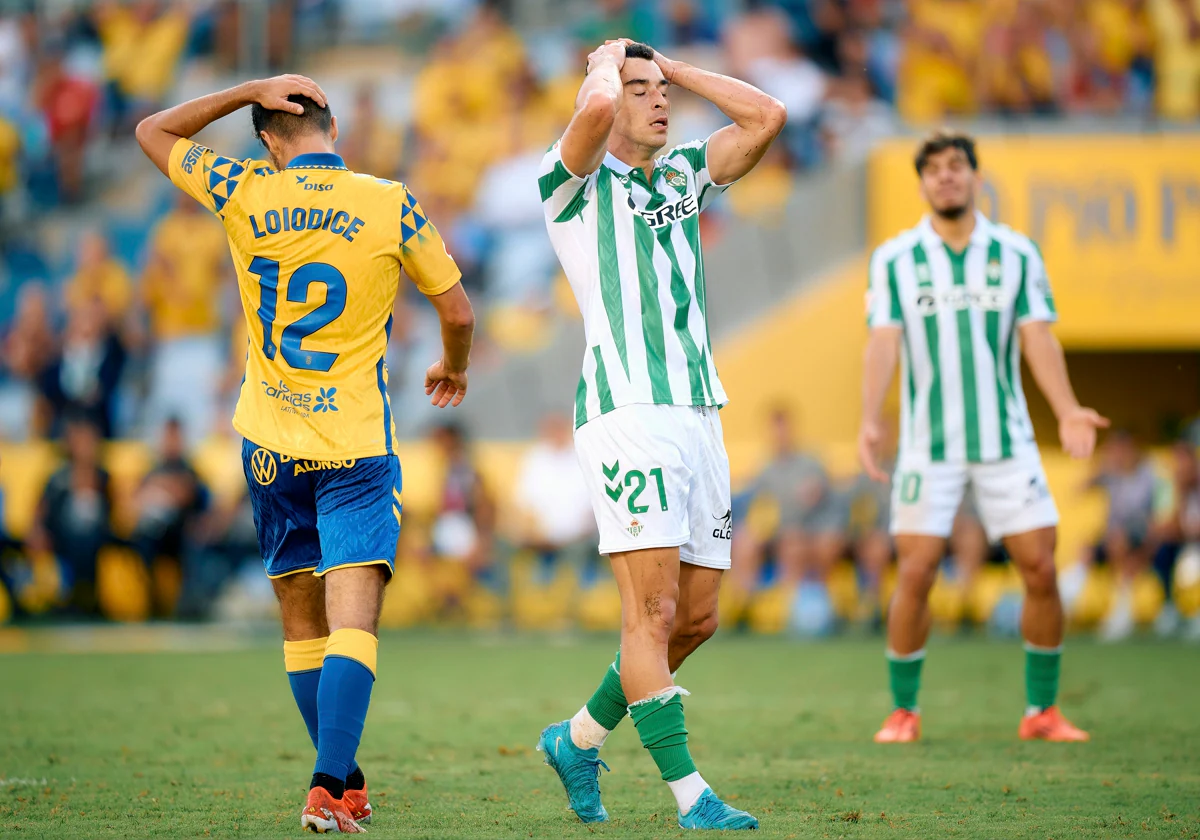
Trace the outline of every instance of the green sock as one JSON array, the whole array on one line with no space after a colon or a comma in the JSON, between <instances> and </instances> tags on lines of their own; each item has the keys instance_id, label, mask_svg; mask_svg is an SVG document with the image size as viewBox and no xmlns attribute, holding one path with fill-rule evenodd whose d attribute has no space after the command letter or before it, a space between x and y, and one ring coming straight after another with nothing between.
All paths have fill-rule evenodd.
<instances>
[{"instance_id":1,"label":"green sock","mask_svg":"<svg viewBox=\"0 0 1200 840\"><path fill-rule=\"evenodd\" d=\"M1027 703L1029 707L1035 707L1041 710L1055 705L1059 682L1061 655L1061 648L1041 648L1026 644L1026 664L1025 668Z\"/></svg>"},{"instance_id":2,"label":"green sock","mask_svg":"<svg viewBox=\"0 0 1200 840\"><path fill-rule=\"evenodd\" d=\"M614 662L608 668L602 681L586 705L588 712L596 722L606 729L612 731L622 721L628 712L628 707L620 679L620 651L618 651Z\"/></svg>"},{"instance_id":3,"label":"green sock","mask_svg":"<svg viewBox=\"0 0 1200 840\"><path fill-rule=\"evenodd\" d=\"M901 656L888 651L887 655L890 683L895 708L916 710L922 666L926 653L923 649L914 653Z\"/></svg>"},{"instance_id":4,"label":"green sock","mask_svg":"<svg viewBox=\"0 0 1200 840\"><path fill-rule=\"evenodd\" d=\"M630 713L643 745L650 753L661 774L663 780L669 782L676 781L697 771L688 749L683 707L680 695L676 693L664 702L657 698L652 698L642 701L630 707Z\"/></svg>"}]
</instances>

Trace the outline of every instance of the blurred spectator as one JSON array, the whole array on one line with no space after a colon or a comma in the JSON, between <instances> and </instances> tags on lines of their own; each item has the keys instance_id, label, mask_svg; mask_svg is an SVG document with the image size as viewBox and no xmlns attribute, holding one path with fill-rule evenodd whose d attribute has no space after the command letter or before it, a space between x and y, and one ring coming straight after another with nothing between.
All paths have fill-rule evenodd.
<instances>
[{"instance_id":1,"label":"blurred spectator","mask_svg":"<svg viewBox=\"0 0 1200 840\"><path fill-rule=\"evenodd\" d=\"M891 488L888 484L872 480L863 473L855 477L845 493L844 506L847 515L845 532L849 553L856 566L860 592L857 619L880 625L882 612L880 589L882 577L893 557L892 539L889 533Z\"/></svg>"},{"instance_id":2,"label":"blurred spectator","mask_svg":"<svg viewBox=\"0 0 1200 840\"><path fill-rule=\"evenodd\" d=\"M910 21L903 32L904 52L900 67L897 102L901 115L911 121L921 123L935 121L948 114L973 114L978 108L976 77L986 24L987 4L973 0L910 0Z\"/></svg>"},{"instance_id":3,"label":"blurred spectator","mask_svg":"<svg viewBox=\"0 0 1200 840\"><path fill-rule=\"evenodd\" d=\"M515 547L531 550L540 556L544 569L559 563L567 563L579 571L597 553L593 512L573 443L571 422L567 416L553 413L542 418L539 440L524 456L514 489L514 500L519 523Z\"/></svg>"},{"instance_id":4,"label":"blurred spectator","mask_svg":"<svg viewBox=\"0 0 1200 840\"><path fill-rule=\"evenodd\" d=\"M611 39L626 38L641 42L651 42L655 41L654 8L656 4L633 2L629 0L597 0L586 7L588 11L574 24L574 36L586 44L597 45Z\"/></svg>"},{"instance_id":5,"label":"blurred spectator","mask_svg":"<svg viewBox=\"0 0 1200 840\"><path fill-rule=\"evenodd\" d=\"M176 208L161 220L152 236L146 268L142 278L142 298L148 312L152 343L150 383L145 422L147 429L160 428L168 417L180 417L189 446L211 433L226 345L220 334L221 322L220 304L223 287L227 284L229 252L224 230L193 199L180 192Z\"/></svg>"},{"instance_id":6,"label":"blurred spectator","mask_svg":"<svg viewBox=\"0 0 1200 840\"><path fill-rule=\"evenodd\" d=\"M34 85L34 97L46 123L53 154L58 196L62 201L75 202L83 198L86 146L98 100L98 91L91 81L73 74L65 67L62 54L49 50L41 56Z\"/></svg>"},{"instance_id":7,"label":"blurred spectator","mask_svg":"<svg viewBox=\"0 0 1200 840\"><path fill-rule=\"evenodd\" d=\"M36 18L33 14L0 17L0 113L10 113L22 106L33 74L29 48L35 36Z\"/></svg>"},{"instance_id":8,"label":"blurred spectator","mask_svg":"<svg viewBox=\"0 0 1200 840\"><path fill-rule=\"evenodd\" d=\"M1155 623L1160 635L1172 635L1181 623L1180 613L1172 601L1175 568L1182 554L1200 552L1200 465L1195 447L1188 441L1182 440L1172 445L1172 505L1168 514L1154 528L1156 547L1153 558L1153 566L1161 581L1168 600ZM1200 640L1200 614L1192 618L1185 633L1190 638Z\"/></svg>"},{"instance_id":9,"label":"blurred spectator","mask_svg":"<svg viewBox=\"0 0 1200 840\"><path fill-rule=\"evenodd\" d=\"M890 106L875 95L870 79L865 70L853 68L843 78L830 82L829 93L821 118L821 125L828 157L851 164L864 163L875 143L896 133L898 125ZM843 40L844 52L854 55L861 50L865 56L866 41L857 33Z\"/></svg>"},{"instance_id":10,"label":"blurred spectator","mask_svg":"<svg viewBox=\"0 0 1200 840\"><path fill-rule=\"evenodd\" d=\"M349 119L341 129L337 150L349 169L387 179L395 179L402 156L403 138L400 127L385 123L379 116L376 103L377 92L375 84L361 85L356 93L354 106Z\"/></svg>"},{"instance_id":11,"label":"blurred spectator","mask_svg":"<svg viewBox=\"0 0 1200 840\"><path fill-rule=\"evenodd\" d=\"M174 71L186 45L189 25L187 6L182 3L169 4L155 0L135 0L130 3L102 2L96 8L94 17L103 47L103 61L114 133L126 131L160 104L174 78Z\"/></svg>"},{"instance_id":12,"label":"blurred spectator","mask_svg":"<svg viewBox=\"0 0 1200 840\"><path fill-rule=\"evenodd\" d=\"M125 350L113 329L103 301L98 297L74 302L70 312L59 353L38 378L39 391L46 405L39 415L47 419L49 433L57 436L61 418L67 414L86 417L104 438L111 438L114 434L116 395L126 357Z\"/></svg>"},{"instance_id":13,"label":"blurred spectator","mask_svg":"<svg viewBox=\"0 0 1200 840\"><path fill-rule=\"evenodd\" d=\"M1101 638L1115 640L1129 636L1134 628L1132 586L1134 578L1147 567L1149 560L1149 545L1156 481L1153 469L1128 431L1118 430L1110 434L1101 448L1099 469L1088 485L1102 488L1108 498L1108 514L1103 540L1095 551L1095 560L1110 564L1115 576L1116 588L1113 605L1100 628Z\"/></svg>"},{"instance_id":14,"label":"blurred spectator","mask_svg":"<svg viewBox=\"0 0 1200 840\"><path fill-rule=\"evenodd\" d=\"M96 566L100 550L112 541L111 530L112 500L108 473L100 466L100 437L97 428L85 417L73 415L66 419L64 435L66 463L52 474L43 492L27 542L30 552L52 552L58 564L62 591L69 609L73 612L91 614L96 612Z\"/></svg>"},{"instance_id":15,"label":"blurred spectator","mask_svg":"<svg viewBox=\"0 0 1200 840\"><path fill-rule=\"evenodd\" d=\"M152 576L153 608L156 616L168 616L173 614L180 587L186 539L190 537L197 524L197 519L207 508L208 492L186 456L186 448L182 425L178 419L169 418L162 427L158 462L143 479L135 499L136 523L130 539Z\"/></svg>"},{"instance_id":16,"label":"blurred spectator","mask_svg":"<svg viewBox=\"0 0 1200 840\"><path fill-rule=\"evenodd\" d=\"M1002 18L996 15L987 20L979 55L983 105L1001 114L1051 114L1058 110L1056 81L1044 24L1039 5L1029 0L1017 0L1010 14Z\"/></svg>"},{"instance_id":17,"label":"blurred spectator","mask_svg":"<svg viewBox=\"0 0 1200 840\"><path fill-rule=\"evenodd\" d=\"M820 68L793 43L788 33L787 19L776 9L763 8L746 14L731 23L726 30L724 42L726 59L733 74L752 83L784 103L788 111L788 122L783 139L793 159L803 166L811 166L818 162L820 153L817 125L820 108L826 92L827 81Z\"/></svg>"},{"instance_id":18,"label":"blurred spectator","mask_svg":"<svg viewBox=\"0 0 1200 840\"><path fill-rule=\"evenodd\" d=\"M50 418L38 414L37 391L36 384L54 358L57 346L51 321L49 297L44 286L38 283L27 283L18 291L15 315L4 341L3 361L7 378L0 389L0 416L5 438L22 441L33 433L44 433L48 428Z\"/></svg>"},{"instance_id":19,"label":"blurred spectator","mask_svg":"<svg viewBox=\"0 0 1200 840\"><path fill-rule=\"evenodd\" d=\"M251 568L261 576L261 562L253 514L248 495L242 492L236 498L219 501L201 521L193 533L192 545L185 547L182 588L176 614L182 619L200 619L212 617L222 592L244 569Z\"/></svg>"},{"instance_id":20,"label":"blurred spectator","mask_svg":"<svg viewBox=\"0 0 1200 840\"><path fill-rule=\"evenodd\" d=\"M765 559L770 552L778 566L777 576L786 588L804 580L823 584L843 548L844 511L834 493L828 474L818 457L798 448L789 412L778 408L770 417L773 456L753 484L750 492L752 508L766 505L775 508L777 524L767 535L755 535L752 527L736 529L732 548L734 572L745 591L753 591L759 584Z\"/></svg>"},{"instance_id":21,"label":"blurred spectator","mask_svg":"<svg viewBox=\"0 0 1200 840\"><path fill-rule=\"evenodd\" d=\"M64 302L68 310L84 307L90 307L95 300L100 300L107 325L114 327L118 326L128 313L133 293L131 280L124 266L110 254L107 239L97 229L87 230L81 237L78 246L77 266L75 273L67 282L64 292Z\"/></svg>"},{"instance_id":22,"label":"blurred spectator","mask_svg":"<svg viewBox=\"0 0 1200 840\"><path fill-rule=\"evenodd\" d=\"M445 471L438 507L431 534L431 548L436 558L462 564L474 577L485 574L492 562L495 522L495 507L472 460L461 428L453 424L445 424L433 430L432 439L442 458Z\"/></svg>"},{"instance_id":23,"label":"blurred spectator","mask_svg":"<svg viewBox=\"0 0 1200 840\"><path fill-rule=\"evenodd\" d=\"M1155 57L1158 107L1162 116L1176 120L1193 120L1200 114L1200 3L1195 0L1147 0L1157 48Z\"/></svg>"}]
</instances>

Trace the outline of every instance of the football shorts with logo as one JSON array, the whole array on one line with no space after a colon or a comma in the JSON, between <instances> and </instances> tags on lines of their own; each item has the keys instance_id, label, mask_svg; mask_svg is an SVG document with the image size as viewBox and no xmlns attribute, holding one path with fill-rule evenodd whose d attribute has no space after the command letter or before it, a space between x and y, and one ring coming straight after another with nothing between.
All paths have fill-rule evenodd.
<instances>
[{"instance_id":1,"label":"football shorts with logo","mask_svg":"<svg viewBox=\"0 0 1200 840\"><path fill-rule=\"evenodd\" d=\"M587 421L575 431L575 443L599 529L601 554L679 546L681 562L717 569L729 569L732 526L729 465L717 408L633 403Z\"/></svg>"},{"instance_id":2,"label":"football shorts with logo","mask_svg":"<svg viewBox=\"0 0 1200 840\"><path fill-rule=\"evenodd\" d=\"M386 564L389 576L393 571L402 513L402 485L400 461L395 454L343 460L312 460L295 458L266 449L246 439L243 445L242 458L261 552L268 577L274 578L304 572L322 575L335 568Z\"/></svg>"},{"instance_id":3,"label":"football shorts with logo","mask_svg":"<svg viewBox=\"0 0 1200 840\"><path fill-rule=\"evenodd\" d=\"M979 517L990 541L1058 524L1058 514L1037 450L1031 449L1012 458L984 463L961 463L933 462L902 458L893 477L890 530L892 534L912 534L948 537L969 482L973 489Z\"/></svg>"}]
</instances>

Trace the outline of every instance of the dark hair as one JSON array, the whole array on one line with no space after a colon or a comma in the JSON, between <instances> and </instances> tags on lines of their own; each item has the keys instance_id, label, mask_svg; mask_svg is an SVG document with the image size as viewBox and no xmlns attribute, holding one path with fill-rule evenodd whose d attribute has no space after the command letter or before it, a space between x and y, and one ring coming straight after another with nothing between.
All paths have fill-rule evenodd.
<instances>
[{"instance_id":1,"label":"dark hair","mask_svg":"<svg viewBox=\"0 0 1200 840\"><path fill-rule=\"evenodd\" d=\"M653 48L643 43L635 42L627 45L625 53L626 59L637 59L654 60L654 52Z\"/></svg>"},{"instance_id":2,"label":"dark hair","mask_svg":"<svg viewBox=\"0 0 1200 840\"><path fill-rule=\"evenodd\" d=\"M261 132L267 131L285 140L291 140L301 136L314 133L329 134L331 130L332 114L328 106L322 107L309 97L298 94L288 96L288 101L304 106L304 113L300 115L285 111L267 109L257 102L252 106L251 114L254 136L261 141Z\"/></svg>"},{"instance_id":3,"label":"dark hair","mask_svg":"<svg viewBox=\"0 0 1200 840\"><path fill-rule=\"evenodd\" d=\"M975 140L968 134L947 129L940 129L927 137L918 148L915 158L915 169L920 176L930 157L948 149L955 148L961 150L965 155L972 169L978 171L978 162Z\"/></svg>"}]
</instances>

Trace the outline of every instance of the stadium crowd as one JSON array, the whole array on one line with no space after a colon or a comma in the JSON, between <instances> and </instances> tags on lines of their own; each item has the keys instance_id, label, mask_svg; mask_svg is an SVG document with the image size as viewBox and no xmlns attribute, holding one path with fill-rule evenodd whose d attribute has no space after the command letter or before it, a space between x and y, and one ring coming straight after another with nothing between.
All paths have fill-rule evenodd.
<instances>
[{"instance_id":1,"label":"stadium crowd","mask_svg":"<svg viewBox=\"0 0 1200 840\"><path fill-rule=\"evenodd\" d=\"M509 2L286 0L270 4L261 64L279 69L357 44L393 47L412 55L419 70L396 98L387 79L349 77L340 151L350 167L407 181L442 231L484 316L483 355L534 347L549 318L567 317L555 257L546 239L535 172L542 153L570 118L583 57L600 40L627 35L671 51L703 53L708 63L753 82L789 106L787 136L719 212L767 217L782 210L797 172L865 157L875 139L943 117L1111 116L1184 121L1200 114L1200 3L1187 0L601 0L575 26L514 30ZM34 526L3 567L10 591L38 592L46 568L13 558L53 555L65 611L94 613L97 559L114 546L156 573L152 613L203 614L257 552L246 503L210 494L192 464L198 445L225 434L240 379L243 335L224 232L193 203L158 190L136 220L114 218L144 162L130 154L135 121L171 99L190 74L237 72L251 21L240 2L29 3L0 17L0 439L61 441L66 461L47 483ZM450 569L422 577L438 616L516 612L520 586L550 586L564 567L587 588L605 575L589 548L592 537L585 496L568 482L569 427L550 417L518 480L529 510L498 518L495 489L482 480L460 429L433 426L412 385L437 342L436 324L419 304L400 299L389 364L396 415L404 436L431 435L444 465L440 502L428 514L406 520L410 569ZM877 623L887 589L886 489L860 478L836 482L780 416L771 419L775 457L743 495L733 514L747 524L735 542L737 607L766 589L795 599L776 612L806 632L824 632L839 620ZM1169 594L1174 570L1199 564L1200 519L1194 447L1176 445L1172 469L1156 477L1129 438L1113 435L1095 482L1112 498L1106 531L1081 565L1108 564L1123 583L1102 627L1113 638L1133 627L1134 580L1147 568L1158 570ZM100 441L136 439L153 445L156 465L118 500L98 456ZM993 555L967 506L956 530L947 577L968 590ZM700 103L679 97L672 121L681 136L703 136L715 116ZM535 558L526 580L515 574L514 558ZM30 612L48 606L38 595L23 602Z\"/></svg>"}]
</instances>

